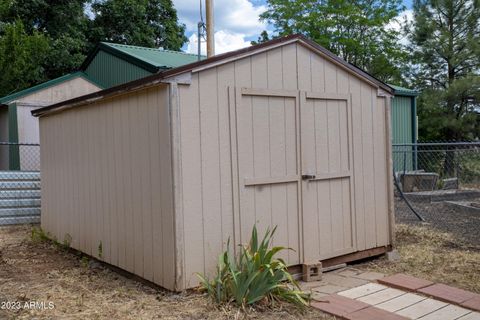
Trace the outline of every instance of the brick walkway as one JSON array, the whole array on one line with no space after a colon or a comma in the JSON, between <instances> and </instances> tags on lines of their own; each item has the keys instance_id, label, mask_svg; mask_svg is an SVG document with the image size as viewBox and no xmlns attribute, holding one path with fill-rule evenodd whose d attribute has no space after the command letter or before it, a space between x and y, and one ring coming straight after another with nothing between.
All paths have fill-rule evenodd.
<instances>
[{"instance_id":1,"label":"brick walkway","mask_svg":"<svg viewBox=\"0 0 480 320\"><path fill-rule=\"evenodd\" d=\"M304 290L311 290L313 298L311 306L342 319L357 320L392 320L411 319L434 320L480 320L480 295L442 284L436 284L432 282L402 274L386 277L382 273L365 272L352 268L346 268L336 271L325 273L321 281L300 284Z\"/></svg>"}]
</instances>

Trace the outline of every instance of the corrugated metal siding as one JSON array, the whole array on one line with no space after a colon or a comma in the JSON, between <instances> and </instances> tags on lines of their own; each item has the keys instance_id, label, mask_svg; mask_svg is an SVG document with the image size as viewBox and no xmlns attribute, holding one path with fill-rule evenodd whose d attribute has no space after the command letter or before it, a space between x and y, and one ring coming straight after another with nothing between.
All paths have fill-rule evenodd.
<instances>
[{"instance_id":1,"label":"corrugated metal siding","mask_svg":"<svg viewBox=\"0 0 480 320\"><path fill-rule=\"evenodd\" d=\"M400 96L395 96L392 102L392 132L393 144L408 144L413 142L413 133L412 110L412 97ZM393 163L395 171L413 170L413 162L411 156L411 152L408 151L407 147L393 148ZM401 151L407 151L404 155Z\"/></svg>"},{"instance_id":2,"label":"corrugated metal siding","mask_svg":"<svg viewBox=\"0 0 480 320\"><path fill-rule=\"evenodd\" d=\"M150 72L103 51L99 51L88 67L84 72L94 81L107 88L145 77L151 74Z\"/></svg>"},{"instance_id":3,"label":"corrugated metal siding","mask_svg":"<svg viewBox=\"0 0 480 320\"><path fill-rule=\"evenodd\" d=\"M412 131L413 126L412 121L412 97L395 96L392 103L392 135L394 144L403 143L412 143Z\"/></svg>"}]
</instances>

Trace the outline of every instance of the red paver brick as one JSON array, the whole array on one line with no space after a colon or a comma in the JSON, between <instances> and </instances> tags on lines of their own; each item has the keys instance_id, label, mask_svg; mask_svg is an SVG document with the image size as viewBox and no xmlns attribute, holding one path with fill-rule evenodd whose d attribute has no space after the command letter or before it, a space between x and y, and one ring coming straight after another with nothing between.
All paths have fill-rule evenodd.
<instances>
[{"instance_id":1,"label":"red paver brick","mask_svg":"<svg viewBox=\"0 0 480 320\"><path fill-rule=\"evenodd\" d=\"M473 298L461 303L461 306L477 311L480 311L480 295L476 294Z\"/></svg>"},{"instance_id":2,"label":"red paver brick","mask_svg":"<svg viewBox=\"0 0 480 320\"><path fill-rule=\"evenodd\" d=\"M346 315L344 317L349 320L406 320L410 318L408 318L374 307L370 307L368 308L362 309Z\"/></svg>"},{"instance_id":3,"label":"red paver brick","mask_svg":"<svg viewBox=\"0 0 480 320\"><path fill-rule=\"evenodd\" d=\"M338 317L343 317L348 314L356 311L370 307L368 304L352 299L344 297L334 294L321 298L321 301L317 301L311 302L311 306L322 311Z\"/></svg>"},{"instance_id":4,"label":"red paver brick","mask_svg":"<svg viewBox=\"0 0 480 320\"><path fill-rule=\"evenodd\" d=\"M475 297L476 294L468 291L453 287L442 284L436 284L417 290L417 292L430 296L436 299L455 304L460 304Z\"/></svg>"},{"instance_id":5,"label":"red paver brick","mask_svg":"<svg viewBox=\"0 0 480 320\"><path fill-rule=\"evenodd\" d=\"M388 286L406 290L410 291L414 291L434 284L433 282L426 280L407 275L403 274L397 274L390 276L377 280L377 282Z\"/></svg>"}]
</instances>

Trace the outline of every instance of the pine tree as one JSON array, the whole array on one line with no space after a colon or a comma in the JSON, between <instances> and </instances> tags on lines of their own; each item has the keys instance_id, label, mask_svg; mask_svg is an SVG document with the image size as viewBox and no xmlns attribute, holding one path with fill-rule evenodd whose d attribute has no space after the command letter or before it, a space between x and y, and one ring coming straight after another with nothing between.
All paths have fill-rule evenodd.
<instances>
[{"instance_id":1,"label":"pine tree","mask_svg":"<svg viewBox=\"0 0 480 320\"><path fill-rule=\"evenodd\" d=\"M429 140L467 140L480 138L479 116L480 106L480 0L415 0L414 5L414 20L411 29L410 39L413 45L412 62L414 66L414 77L416 86L422 90L422 94L419 99L420 137Z\"/></svg>"}]
</instances>

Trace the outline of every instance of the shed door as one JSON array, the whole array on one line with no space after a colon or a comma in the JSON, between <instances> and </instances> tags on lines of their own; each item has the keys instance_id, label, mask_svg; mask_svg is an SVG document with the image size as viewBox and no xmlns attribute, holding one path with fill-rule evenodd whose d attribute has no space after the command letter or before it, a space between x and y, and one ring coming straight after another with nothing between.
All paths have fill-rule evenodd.
<instances>
[{"instance_id":1,"label":"shed door","mask_svg":"<svg viewBox=\"0 0 480 320\"><path fill-rule=\"evenodd\" d=\"M304 247L305 261L314 261L318 259L326 259L355 251L354 239L353 216L352 145L349 95L308 93L301 92L301 127L302 187L304 239Z\"/></svg>"},{"instance_id":2,"label":"shed door","mask_svg":"<svg viewBox=\"0 0 480 320\"><path fill-rule=\"evenodd\" d=\"M254 223L262 234L269 227L277 226L277 230L274 240L274 244L289 247L296 251L284 251L282 256L288 264L299 264L301 251L299 238L300 232L300 195L299 140L298 127L299 115L298 92L294 91L281 91L257 89L236 88L236 100L234 113L236 120L232 122L236 127L236 137L232 143L237 144L236 155L238 162L238 184L239 202L236 214L236 244L245 243L249 240L251 231Z\"/></svg>"}]
</instances>

